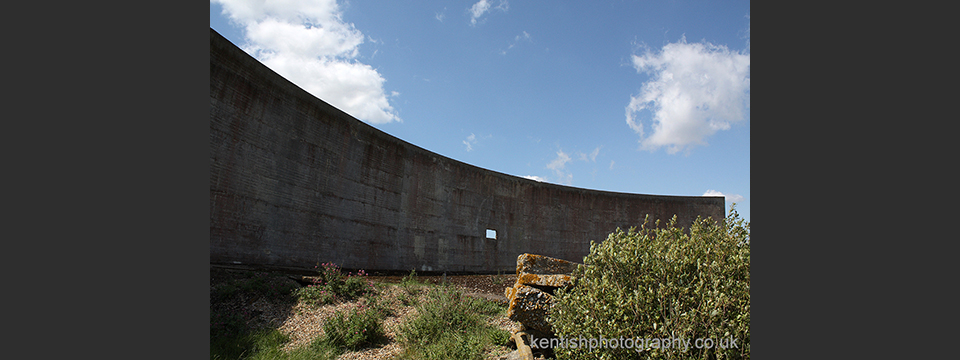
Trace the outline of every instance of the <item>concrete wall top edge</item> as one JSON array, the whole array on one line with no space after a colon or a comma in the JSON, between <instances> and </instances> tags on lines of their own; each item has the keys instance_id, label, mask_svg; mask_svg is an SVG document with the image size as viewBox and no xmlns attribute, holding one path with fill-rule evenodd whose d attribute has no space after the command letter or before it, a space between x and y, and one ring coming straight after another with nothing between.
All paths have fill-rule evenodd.
<instances>
[{"instance_id":1,"label":"concrete wall top edge","mask_svg":"<svg viewBox=\"0 0 960 360\"><path fill-rule=\"evenodd\" d=\"M225 38L214 29L210 27L211 46L215 46L224 50L243 62L253 62L257 64L256 68L263 73L265 79L274 83L281 88L287 89L301 100L321 107L330 109L341 117L351 120L352 126L378 140L396 144L410 152L411 154L436 158L441 161L485 175L491 175L515 182L546 189L554 189L565 192L574 192L619 197L639 198L652 200L675 201L689 201L709 203L720 201L724 201L722 197L669 195L642 194L590 189L537 181L484 168L447 157L428 150L387 133L360 120L311 94L276 72L269 68Z\"/></svg>"}]
</instances>

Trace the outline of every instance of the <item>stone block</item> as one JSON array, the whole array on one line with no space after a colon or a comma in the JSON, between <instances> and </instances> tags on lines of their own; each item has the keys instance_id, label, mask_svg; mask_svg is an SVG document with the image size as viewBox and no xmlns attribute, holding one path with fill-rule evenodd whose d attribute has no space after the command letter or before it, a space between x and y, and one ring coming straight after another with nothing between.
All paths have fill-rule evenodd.
<instances>
[{"instance_id":1,"label":"stone block","mask_svg":"<svg viewBox=\"0 0 960 360\"><path fill-rule=\"evenodd\" d=\"M518 256L517 263L517 275L525 274L548 275L564 274L565 275L572 275L579 264L570 261L539 255L526 253Z\"/></svg>"},{"instance_id":2,"label":"stone block","mask_svg":"<svg viewBox=\"0 0 960 360\"><path fill-rule=\"evenodd\" d=\"M555 288L573 285L575 279L572 275L579 264L570 261L539 255L526 253L518 256L517 263L517 268L518 282L522 284L541 287L551 287Z\"/></svg>"},{"instance_id":3,"label":"stone block","mask_svg":"<svg viewBox=\"0 0 960 360\"><path fill-rule=\"evenodd\" d=\"M526 326L548 334L552 334L552 329L550 325L546 320L548 309L553 305L553 299L552 295L537 288L518 283L514 287L508 310L508 317L512 320L520 322Z\"/></svg>"},{"instance_id":4,"label":"stone block","mask_svg":"<svg viewBox=\"0 0 960 360\"><path fill-rule=\"evenodd\" d=\"M537 274L521 273L518 277L517 282L526 285L555 288L564 287L572 285L575 278L569 275L563 274L557 274L549 275Z\"/></svg>"}]
</instances>

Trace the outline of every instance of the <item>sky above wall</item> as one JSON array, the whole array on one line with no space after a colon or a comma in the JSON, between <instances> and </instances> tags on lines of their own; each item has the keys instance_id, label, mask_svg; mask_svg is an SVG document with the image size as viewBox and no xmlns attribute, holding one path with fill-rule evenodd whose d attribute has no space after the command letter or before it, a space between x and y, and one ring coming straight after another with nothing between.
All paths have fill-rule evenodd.
<instances>
[{"instance_id":1,"label":"sky above wall","mask_svg":"<svg viewBox=\"0 0 960 360\"><path fill-rule=\"evenodd\" d=\"M326 102L383 131L432 152L487 169L535 180L596 190L661 195L726 196L727 210L734 201L739 215L750 220L750 1L561 1L475 0L456 1L211 0L210 27L281 75Z\"/></svg>"}]
</instances>

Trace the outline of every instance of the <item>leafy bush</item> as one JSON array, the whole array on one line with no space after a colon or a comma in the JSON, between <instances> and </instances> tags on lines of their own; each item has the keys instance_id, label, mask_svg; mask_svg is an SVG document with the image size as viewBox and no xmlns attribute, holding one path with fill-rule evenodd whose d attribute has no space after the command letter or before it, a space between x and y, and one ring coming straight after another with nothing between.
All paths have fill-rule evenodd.
<instances>
[{"instance_id":1,"label":"leafy bush","mask_svg":"<svg viewBox=\"0 0 960 360\"><path fill-rule=\"evenodd\" d=\"M364 270L359 270L357 275L351 274L344 275L339 267L333 263L325 263L318 267L318 276L314 279L313 284L296 290L295 295L302 301L317 305L331 304L339 299L346 300L350 300L365 296L375 291L375 286L365 278L367 274Z\"/></svg>"},{"instance_id":2,"label":"leafy bush","mask_svg":"<svg viewBox=\"0 0 960 360\"><path fill-rule=\"evenodd\" d=\"M482 359L486 348L501 341L505 332L495 328L486 322L484 315L500 314L504 311L501 305L484 300L465 297L460 291L443 286L425 288L427 300L416 306L418 315L400 326L398 338L404 348L403 358L418 359Z\"/></svg>"},{"instance_id":3,"label":"leafy bush","mask_svg":"<svg viewBox=\"0 0 960 360\"><path fill-rule=\"evenodd\" d=\"M305 287L295 290L295 296L303 302L315 305L321 305L330 304L334 302L336 298L336 294L332 291L328 291L327 287L315 285L309 285Z\"/></svg>"},{"instance_id":4,"label":"leafy bush","mask_svg":"<svg viewBox=\"0 0 960 360\"><path fill-rule=\"evenodd\" d=\"M378 307L372 306L359 305L347 314L339 312L323 324L324 336L317 340L341 349L357 350L363 347L379 343L386 339L382 323L385 316Z\"/></svg>"},{"instance_id":5,"label":"leafy bush","mask_svg":"<svg viewBox=\"0 0 960 360\"><path fill-rule=\"evenodd\" d=\"M663 227L648 228L648 218L639 230L632 228L627 232L618 229L601 243L591 243L590 253L574 273L578 279L576 286L556 292L555 303L548 318L558 337L569 339L629 338L634 339L679 339L690 342L688 349L650 341L642 353L638 353L636 348L607 348L555 347L559 357L567 359L633 359L648 358L665 359L750 358L750 258L749 223L740 218L732 205L727 218L719 222L698 218L687 231L676 227L676 216ZM695 340L712 338L712 348L707 348L704 341L698 349Z\"/></svg>"},{"instance_id":6,"label":"leafy bush","mask_svg":"<svg viewBox=\"0 0 960 360\"><path fill-rule=\"evenodd\" d=\"M357 276L351 275L346 278L343 284L337 293L349 299L354 299L368 294L374 289L373 285L364 278L365 274L362 269Z\"/></svg>"},{"instance_id":7,"label":"leafy bush","mask_svg":"<svg viewBox=\"0 0 960 360\"><path fill-rule=\"evenodd\" d=\"M417 280L415 269L406 276L401 279L399 286L403 291L398 297L398 298L404 306L408 306L416 302L416 298L420 293L421 289L426 285Z\"/></svg>"}]
</instances>

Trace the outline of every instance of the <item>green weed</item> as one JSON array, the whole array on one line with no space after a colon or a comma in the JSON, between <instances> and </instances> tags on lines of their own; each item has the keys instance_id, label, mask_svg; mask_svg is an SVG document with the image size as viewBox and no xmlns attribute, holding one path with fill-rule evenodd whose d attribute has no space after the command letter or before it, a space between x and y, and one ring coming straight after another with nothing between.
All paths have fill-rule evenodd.
<instances>
[{"instance_id":1,"label":"green weed","mask_svg":"<svg viewBox=\"0 0 960 360\"><path fill-rule=\"evenodd\" d=\"M487 316L502 313L502 306L488 301L466 297L458 290L443 286L427 288L426 300L417 306L418 316L401 325L399 331L399 340L403 346L405 358L429 360L430 359L483 359L485 350L503 341L504 332L486 323Z\"/></svg>"},{"instance_id":2,"label":"green weed","mask_svg":"<svg viewBox=\"0 0 960 360\"><path fill-rule=\"evenodd\" d=\"M381 343L386 340L382 322L385 316L379 308L367 305L360 305L346 313L341 312L336 314L324 323L324 336L317 339L318 343L329 345L334 348L348 350L358 350L365 347Z\"/></svg>"}]
</instances>

